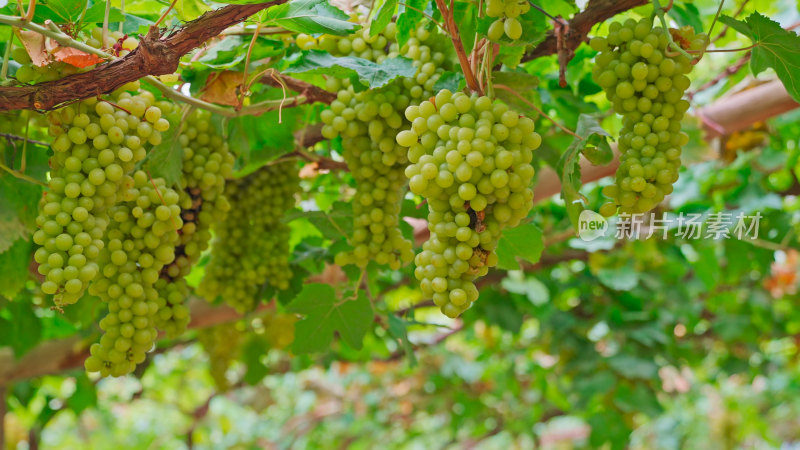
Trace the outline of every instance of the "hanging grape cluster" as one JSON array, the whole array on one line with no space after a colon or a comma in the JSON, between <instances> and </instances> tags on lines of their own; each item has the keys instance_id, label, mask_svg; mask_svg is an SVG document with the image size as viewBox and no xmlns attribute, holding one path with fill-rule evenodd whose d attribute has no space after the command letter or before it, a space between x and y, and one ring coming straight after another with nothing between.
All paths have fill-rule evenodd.
<instances>
[{"instance_id":1,"label":"hanging grape cluster","mask_svg":"<svg viewBox=\"0 0 800 450\"><path fill-rule=\"evenodd\" d=\"M487 36L490 40L497 41L501 39L504 34L512 40L519 39L522 35L522 26L517 18L521 15L527 13L530 9L530 5L527 0L487 0L485 12L487 16L496 19L489 27L487 32Z\"/></svg>"},{"instance_id":2,"label":"hanging grape cluster","mask_svg":"<svg viewBox=\"0 0 800 450\"><path fill-rule=\"evenodd\" d=\"M443 90L431 101L424 101L418 106L410 106L405 113L413 127L397 134L397 142L408 150L409 165L405 172L412 193L425 197L430 209L428 217L430 237L416 257L415 275L425 296L432 299L446 316L457 317L477 299L479 293L473 281L497 263L496 247L503 228L516 226L528 213L532 206L533 192L529 187L533 176L532 151L540 146L541 138L534 130L534 122L500 103L493 103L489 97L467 95Z\"/></svg>"},{"instance_id":3,"label":"hanging grape cluster","mask_svg":"<svg viewBox=\"0 0 800 450\"><path fill-rule=\"evenodd\" d=\"M637 21L630 19L623 23L615 22L610 25L608 37L595 37L590 41L591 47L599 52L593 72L594 79L603 89L617 112L623 115L623 126L618 143L621 156L615 184L604 188L603 193L614 201L602 205L600 212L606 216L611 216L619 210L624 213L644 213L653 208L672 192L681 164L681 149L688 141L688 136L681 132L681 120L690 106L682 97L691 82L686 75L692 70L692 61L669 46L668 31L661 27L654 27L650 17ZM673 34L681 47L690 50L702 50L708 41L705 34L695 35L690 28Z\"/></svg>"},{"instance_id":4,"label":"hanging grape cluster","mask_svg":"<svg viewBox=\"0 0 800 450\"><path fill-rule=\"evenodd\" d=\"M324 124L322 131L324 137L331 139L341 136L345 159L356 182L356 193L353 199L354 231L350 239L353 251L337 253L336 264L354 264L364 268L372 259L379 264L386 264L395 269L409 262L413 257L412 243L403 237L399 225L400 207L406 181L402 173L408 162L405 150L397 144L395 138L398 132L409 125L401 113L410 105L416 105L433 94L433 88L441 73L445 55L426 43L434 41L432 33L420 27L399 51L396 44L391 44L385 56L405 56L413 60L417 71L414 77L400 78L381 88L357 92L346 79L338 87L335 82L329 82L329 88L338 88L337 100L320 116ZM394 40L396 29L391 23L382 34L372 38L384 37L388 43Z\"/></svg>"},{"instance_id":5,"label":"hanging grape cluster","mask_svg":"<svg viewBox=\"0 0 800 450\"><path fill-rule=\"evenodd\" d=\"M98 296L108 304L108 314L99 323L104 333L99 342L90 346L91 356L84 362L88 372L99 372L103 376L120 376L132 372L138 364L144 361L146 353L152 348L158 335L156 326L159 321L159 294L156 288L161 268L174 259L174 247L178 240L178 230L182 224L180 219L179 194L166 186L163 179L150 179L144 171L138 170L133 175L134 185L124 193L127 200L109 209L110 222L106 234L105 245L98 259L102 271L90 288L90 293Z\"/></svg>"},{"instance_id":6,"label":"hanging grape cluster","mask_svg":"<svg viewBox=\"0 0 800 450\"><path fill-rule=\"evenodd\" d=\"M184 278L173 280L168 280L164 278L160 278L154 286L158 294L158 310L155 320L155 325L159 330L163 330L168 338L173 339L183 334L190 321L190 313L189 308L184 304L189 293L189 288Z\"/></svg>"},{"instance_id":7,"label":"hanging grape cluster","mask_svg":"<svg viewBox=\"0 0 800 450\"><path fill-rule=\"evenodd\" d=\"M161 132L169 129L170 123L161 117L161 109L154 105L154 96L146 91L135 95L122 91L111 97L110 102L89 99L48 114L49 131L53 139L51 146L54 153L50 161L51 170L48 190L40 203L40 210L36 222L39 228L32 238L39 247L34 255L40 272L46 278L42 285L43 293L53 294L57 306L71 304L78 300L100 269L96 261L103 246L104 231L109 222L108 212L134 182L127 174L132 172L136 164L145 158L147 145L156 145L161 142Z\"/></svg>"},{"instance_id":8,"label":"hanging grape cluster","mask_svg":"<svg viewBox=\"0 0 800 450\"><path fill-rule=\"evenodd\" d=\"M217 133L210 120L211 113L201 110L193 110L183 121L178 141L183 151L183 159L181 180L180 203L182 211L183 226L180 230L180 241L176 249L176 257L174 262L165 267L164 276L175 279L186 276L203 251L207 249L210 241L212 224L223 222L230 205L225 195L226 179L232 177L234 158L227 144ZM181 121L176 116L175 121Z\"/></svg>"},{"instance_id":9,"label":"hanging grape cluster","mask_svg":"<svg viewBox=\"0 0 800 450\"><path fill-rule=\"evenodd\" d=\"M218 325L200 330L197 334L198 340L208 356L210 365L209 372L218 390L222 392L229 390L231 386L227 376L227 372L234 360L238 357L239 347L243 339L243 335L244 327L242 323L232 322Z\"/></svg>"},{"instance_id":10,"label":"hanging grape cluster","mask_svg":"<svg viewBox=\"0 0 800 450\"><path fill-rule=\"evenodd\" d=\"M292 314L280 313L271 308L260 317L261 327L254 330L259 334L263 334L272 349L284 349L291 345L294 341L295 333L295 324L298 319L296 315Z\"/></svg>"},{"instance_id":11,"label":"hanging grape cluster","mask_svg":"<svg viewBox=\"0 0 800 450\"><path fill-rule=\"evenodd\" d=\"M216 225L216 236L204 277L198 291L209 300L220 296L229 305L242 313L253 310L258 294L265 283L279 290L288 289L292 273L289 264L289 227L281 221L285 212L295 205L295 195L299 189L298 170L294 161L289 160L267 166L241 179L228 182L227 194L231 205L231 209L226 220Z\"/></svg>"}]
</instances>

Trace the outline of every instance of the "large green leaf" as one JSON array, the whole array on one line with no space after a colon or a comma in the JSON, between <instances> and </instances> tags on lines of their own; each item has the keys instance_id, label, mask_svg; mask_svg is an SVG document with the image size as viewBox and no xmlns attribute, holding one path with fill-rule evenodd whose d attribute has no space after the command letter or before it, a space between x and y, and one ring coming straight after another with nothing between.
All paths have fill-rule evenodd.
<instances>
[{"instance_id":1,"label":"large green leaf","mask_svg":"<svg viewBox=\"0 0 800 450\"><path fill-rule=\"evenodd\" d=\"M362 290L355 298L338 299L335 289L329 285L319 283L305 284L302 291L287 307L288 311L307 316L295 324L295 340L292 347L294 352L299 353L321 352L329 349L334 333L338 334L347 344L356 349L361 349L364 336L372 324L373 312L369 301Z\"/></svg>"},{"instance_id":2,"label":"large green leaf","mask_svg":"<svg viewBox=\"0 0 800 450\"><path fill-rule=\"evenodd\" d=\"M153 148L148 152L148 156L145 162L146 167L150 176L154 178L162 178L166 181L167 185L176 186L179 184L183 165L183 149L178 138L180 133L178 131L180 128L179 124L173 123L169 130L163 134L161 143Z\"/></svg>"},{"instance_id":3,"label":"large green leaf","mask_svg":"<svg viewBox=\"0 0 800 450\"><path fill-rule=\"evenodd\" d=\"M299 73L322 74L342 78L348 78L363 88L379 88L399 77L410 77L415 75L416 69L413 65L413 61L404 57L397 57L389 58L379 64L365 59L354 57L335 57L324 51L318 50L307 50L298 55L284 71L288 73Z\"/></svg>"},{"instance_id":4,"label":"large green leaf","mask_svg":"<svg viewBox=\"0 0 800 450\"><path fill-rule=\"evenodd\" d=\"M353 228L353 218L351 205L341 202L335 202L330 212L316 211L299 211L286 214L284 218L284 222L289 222L299 217L303 217L313 224L321 233L327 239L335 240L344 237L348 237L352 234Z\"/></svg>"},{"instance_id":5,"label":"large green leaf","mask_svg":"<svg viewBox=\"0 0 800 450\"><path fill-rule=\"evenodd\" d=\"M755 11L744 22L725 16L721 17L720 21L730 26L741 33L747 35L753 42L753 46L750 64L753 74L757 75L768 68L774 69L777 75L793 99L800 102L800 36L793 32L783 29L780 24Z\"/></svg>"},{"instance_id":6,"label":"large green leaf","mask_svg":"<svg viewBox=\"0 0 800 450\"><path fill-rule=\"evenodd\" d=\"M32 242L28 239L18 239L8 248L0 254L0 295L10 298L14 298L19 291L23 288L28 277L27 271L31 260ZM6 230L0 229L0 236Z\"/></svg>"},{"instance_id":7,"label":"large green leaf","mask_svg":"<svg viewBox=\"0 0 800 450\"><path fill-rule=\"evenodd\" d=\"M517 227L504 230L500 239L496 250L498 257L498 267L507 270L519 270L519 265L517 258L521 258L531 263L536 263L540 258L544 245L541 231L535 224L529 223Z\"/></svg>"},{"instance_id":8,"label":"large green leaf","mask_svg":"<svg viewBox=\"0 0 800 450\"><path fill-rule=\"evenodd\" d=\"M348 14L329 4L327 0L293 0L286 3L272 7L266 11L266 21L296 32L313 34L320 33L339 35L351 34L357 25L349 20Z\"/></svg>"},{"instance_id":9,"label":"large green leaf","mask_svg":"<svg viewBox=\"0 0 800 450\"><path fill-rule=\"evenodd\" d=\"M398 0L385 0L369 27L370 36L375 36L382 32L388 25L391 21L394 14L397 8Z\"/></svg>"},{"instance_id":10,"label":"large green leaf","mask_svg":"<svg viewBox=\"0 0 800 450\"><path fill-rule=\"evenodd\" d=\"M18 358L22 356L39 342L42 332L41 322L35 313L35 309L31 307L31 303L29 298L18 298L16 300L10 301L0 298L0 347L5 346L11 347L14 351L15 358Z\"/></svg>"}]
</instances>

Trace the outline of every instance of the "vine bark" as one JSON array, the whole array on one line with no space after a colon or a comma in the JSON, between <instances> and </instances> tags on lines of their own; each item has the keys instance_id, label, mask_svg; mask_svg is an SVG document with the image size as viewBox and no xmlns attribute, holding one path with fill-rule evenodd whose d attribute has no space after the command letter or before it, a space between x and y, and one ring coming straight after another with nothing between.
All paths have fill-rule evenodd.
<instances>
[{"instance_id":1,"label":"vine bark","mask_svg":"<svg viewBox=\"0 0 800 450\"><path fill-rule=\"evenodd\" d=\"M38 110L50 110L68 102L89 98L108 93L127 83L138 80L147 75L162 75L174 73L177 69L181 57L209 39L218 35L227 28L243 21L248 17L264 9L286 2L288 0L274 0L266 3L239 5L229 5L207 13L173 32L167 34L164 30L154 27L141 39L137 48L125 57L99 66L87 72L71 75L61 79L29 86L0 87L0 111L31 109Z\"/></svg>"}]
</instances>

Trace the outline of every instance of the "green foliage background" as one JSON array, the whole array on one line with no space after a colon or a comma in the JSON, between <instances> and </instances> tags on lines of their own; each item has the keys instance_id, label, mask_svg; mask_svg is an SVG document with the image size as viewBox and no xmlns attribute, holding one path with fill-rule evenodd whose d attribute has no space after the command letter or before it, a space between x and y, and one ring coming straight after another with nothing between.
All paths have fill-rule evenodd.
<instances>
[{"instance_id":1,"label":"green foliage background","mask_svg":"<svg viewBox=\"0 0 800 450\"><path fill-rule=\"evenodd\" d=\"M750 149L730 148L717 158L695 117L684 121L691 138L680 179L669 201L670 213L762 214L760 240L652 239L631 242L602 239L588 243L569 237L573 225L565 204L582 197L588 209L598 210L602 182L581 186L573 164L581 146L523 102L503 98L536 120L545 143L536 152L536 166L557 168L564 178L564 196L537 203L526 224L507 232L499 247L500 268L488 276L479 300L459 321L444 319L434 307L413 307L422 300L409 267L396 272L370 265L368 291L343 304L337 300L354 294L321 283L303 284L303 278L322 273L353 228L347 199L354 181L346 172L333 172L304 181L302 205L285 219L291 225L295 282L288 292L278 293L279 308L308 316L297 324L295 344L287 351L271 351L255 338L248 341L228 375L237 388L220 394L209 376L207 358L191 332L175 341L162 341L148 364L133 376L97 381L78 370L19 381L7 386L6 447L23 448L33 438L44 448L361 448L519 448L569 446L584 448L775 448L800 441L799 303L797 278L779 291L769 284L781 264L797 275L796 253L800 231L800 112L794 111L769 121L765 142ZM0 177L0 356L22 357L42 342L77 336L83 345L96 337L101 302L88 297L62 314L48 309L28 275L38 186L3 173ZM505 66L495 79L515 88L554 119L583 136L599 135L594 123L613 136L621 125L591 77L593 51L583 44L566 68L567 88L560 87L555 55L519 64L525 46L502 46L499 57ZM693 108L700 108L758 79L780 78L797 99L798 39L776 31L799 20L798 5L788 1L746 1L736 20L724 17L715 30L732 27L714 46L733 49L756 43L750 66L693 95ZM302 52L282 35L259 36L253 60L270 58L269 67L324 87L323 74L355 80L375 88L410 70L409 61L399 58L379 65L355 58L336 59L324 52ZM277 127L278 111L217 121L238 156L238 172L243 175L294 150L296 134L318 120L319 104L283 110ZM346 34L354 28L344 13L322 1L302 0L267 10L250 19L297 32ZM230 35L197 58L187 57L180 74L196 95L213 71L242 69L250 36ZM38 4L34 21L76 22L90 30L101 20L104 2L53 0ZM442 20L433 2L388 0L375 5L377 30L396 12L401 41L426 15ZM167 7L167 3L137 0L113 3L111 18L130 34L142 33ZM669 17L677 24L707 30L718 7L717 1L676 1ZM741 58L741 53L708 53L692 73L692 89L705 85ZM222 5L198 0L178 0L166 23L172 27ZM483 25L470 2L455 3L463 41L469 48ZM48 149L30 143L26 153L27 175L45 181ZM524 42L535 45L551 25L534 9L527 15ZM180 167L164 163L176 149L164 144L150 155L152 167L168 178ZM579 8L568 0L537 2L551 14L571 17ZM281 98L282 90L256 83L251 102ZM409 198L402 207L404 217L425 217L426 207ZM332 141L313 148L318 154L338 159L340 142ZM20 154L4 151L4 164L19 168ZM10 27L0 26L0 53L9 44ZM314 312L320 307L341 312L336 322ZM722 13L733 16L743 1L724 3ZM651 5L622 14L622 18L650 14ZM203 274L203 259L188 280L195 286ZM17 5L0 1L0 14L13 14ZM345 268L350 290L361 273ZM459 73L446 76L446 82L458 87ZM596 26L592 33L604 33L607 23Z\"/></svg>"}]
</instances>

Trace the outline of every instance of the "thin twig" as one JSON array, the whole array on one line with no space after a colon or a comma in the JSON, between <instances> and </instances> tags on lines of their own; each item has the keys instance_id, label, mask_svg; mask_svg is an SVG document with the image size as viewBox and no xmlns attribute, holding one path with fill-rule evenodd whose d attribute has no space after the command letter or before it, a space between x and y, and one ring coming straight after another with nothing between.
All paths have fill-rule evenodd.
<instances>
[{"instance_id":1,"label":"thin twig","mask_svg":"<svg viewBox=\"0 0 800 450\"><path fill-rule=\"evenodd\" d=\"M430 15L419 9L406 3L402 2L398 2L398 4L410 9L419 13L428 19L436 25L449 37L450 35L447 29L440 22L435 19Z\"/></svg>"},{"instance_id":2,"label":"thin twig","mask_svg":"<svg viewBox=\"0 0 800 450\"><path fill-rule=\"evenodd\" d=\"M19 172L9 168L4 164L0 162L0 168L6 171L13 176L19 179L26 181L45 187L48 186L44 183L31 177Z\"/></svg>"},{"instance_id":3,"label":"thin twig","mask_svg":"<svg viewBox=\"0 0 800 450\"><path fill-rule=\"evenodd\" d=\"M101 47L105 48L106 44L108 40L108 34L109 30L108 30L111 2L107 1L106 3L102 31L102 42Z\"/></svg>"},{"instance_id":4,"label":"thin twig","mask_svg":"<svg viewBox=\"0 0 800 450\"><path fill-rule=\"evenodd\" d=\"M530 107L538 112L539 114L548 119L561 130L577 138L582 140L583 138L578 135L574 132L558 122L549 116L543 111L538 107L527 99L518 94L518 93L509 87L505 85L501 84L493 84L494 88L501 89L509 92Z\"/></svg>"},{"instance_id":5,"label":"thin twig","mask_svg":"<svg viewBox=\"0 0 800 450\"><path fill-rule=\"evenodd\" d=\"M0 80L4 80L7 79L11 48L13 44L14 34L13 32L9 34L9 38L6 47L2 64L2 68L0 68Z\"/></svg>"},{"instance_id":6,"label":"thin twig","mask_svg":"<svg viewBox=\"0 0 800 450\"><path fill-rule=\"evenodd\" d=\"M528 2L532 7L540 12L552 20L557 21L562 20L564 20L559 17L556 17L550 14L541 7L535 4L530 0L528 0Z\"/></svg>"},{"instance_id":7,"label":"thin twig","mask_svg":"<svg viewBox=\"0 0 800 450\"><path fill-rule=\"evenodd\" d=\"M253 49L258 38L261 25L260 21L256 27L247 51L246 56L242 79L241 90L239 94L239 102L236 108L238 111L242 108L245 97L248 95L249 88L250 87L246 85L247 81L247 76L250 62Z\"/></svg>"},{"instance_id":8,"label":"thin twig","mask_svg":"<svg viewBox=\"0 0 800 450\"><path fill-rule=\"evenodd\" d=\"M725 0L720 0L720 3L713 20L708 32L707 35L710 36L717 21L723 7L724 3Z\"/></svg>"},{"instance_id":9,"label":"thin twig","mask_svg":"<svg viewBox=\"0 0 800 450\"><path fill-rule=\"evenodd\" d=\"M177 0L173 0L172 2L166 11L161 15L157 21L153 26L158 27L160 24L174 7L177 2Z\"/></svg>"},{"instance_id":10,"label":"thin twig","mask_svg":"<svg viewBox=\"0 0 800 450\"><path fill-rule=\"evenodd\" d=\"M711 40L711 44L717 41L726 35L730 27L726 23L720 32L716 37ZM740 6L737 10L731 17L735 18L740 15L743 11L746 5L748 4L749 0L744 0Z\"/></svg>"}]
</instances>

